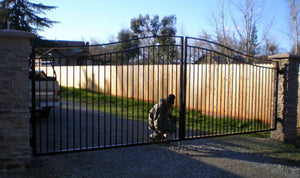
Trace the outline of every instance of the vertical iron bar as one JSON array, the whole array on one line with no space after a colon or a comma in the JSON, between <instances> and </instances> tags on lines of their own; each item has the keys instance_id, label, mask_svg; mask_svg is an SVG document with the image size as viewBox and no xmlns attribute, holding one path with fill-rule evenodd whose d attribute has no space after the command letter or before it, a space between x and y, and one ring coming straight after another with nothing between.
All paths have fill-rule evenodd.
<instances>
[{"instance_id":1,"label":"vertical iron bar","mask_svg":"<svg viewBox=\"0 0 300 178\"><path fill-rule=\"evenodd\" d=\"M181 37L181 52L180 71L180 110L179 137L182 140L186 139L185 138L185 123L186 115L185 117L186 109L186 70L186 66L187 50L187 46L188 38L186 37L184 43L184 37Z\"/></svg>"},{"instance_id":2,"label":"vertical iron bar","mask_svg":"<svg viewBox=\"0 0 300 178\"><path fill-rule=\"evenodd\" d=\"M271 81L270 73L271 69L267 68L269 69L265 69L267 70L266 77L267 84L266 85L266 98L268 98L267 102L266 103L266 117L267 119L265 124L264 122L265 126L266 126L268 126L270 122L270 107L269 103L271 102L271 97L272 90L270 88L270 79ZM267 129L269 129L269 126L268 128L266 127L264 128ZM271 91L271 92L267 92L267 91Z\"/></svg>"},{"instance_id":3,"label":"vertical iron bar","mask_svg":"<svg viewBox=\"0 0 300 178\"><path fill-rule=\"evenodd\" d=\"M153 46L152 48L153 60L152 58L153 64L153 66L152 71L153 69L152 75L153 73L152 78L153 78L152 83L153 89L152 100L154 103L155 99L155 46ZM157 73L157 77L159 75L158 71Z\"/></svg>"},{"instance_id":4,"label":"vertical iron bar","mask_svg":"<svg viewBox=\"0 0 300 178\"><path fill-rule=\"evenodd\" d=\"M134 79L135 71L134 73L135 68L133 63L131 66L132 70L132 121L131 123L132 127L131 125L132 133L132 143L134 143L134 129L135 131L134 127L135 129L134 124L134 97L135 99L134 92L135 94L134 89Z\"/></svg>"},{"instance_id":5,"label":"vertical iron bar","mask_svg":"<svg viewBox=\"0 0 300 178\"><path fill-rule=\"evenodd\" d=\"M200 125L199 124L200 132L200 136L204 135L203 134L203 131L201 131L205 129L202 129L203 125L203 116L204 118L203 109L204 111L203 106L204 105L205 108L205 104L203 104L203 100L204 102L205 100L205 95L203 95L205 90L204 83L205 82L204 79L205 81L204 74L204 59L200 60L202 61L199 61L200 64L198 65L201 65L201 87L202 85L200 95L201 95L201 99L200 103L201 107L201 119L199 123ZM201 53L203 57L205 54L204 55L204 51L205 50L201 49ZM203 90L204 88L204 92ZM200 66L199 67L200 69Z\"/></svg>"},{"instance_id":6,"label":"vertical iron bar","mask_svg":"<svg viewBox=\"0 0 300 178\"><path fill-rule=\"evenodd\" d=\"M265 76L266 72L265 68L261 68L262 72L261 81L262 84L260 89L262 97L261 95L261 105L260 103L261 111L261 118L257 120L258 124L259 124L260 128L259 130L263 130L264 128L265 116L266 110L265 106L266 100L266 96L264 91L266 90L266 80Z\"/></svg>"},{"instance_id":7,"label":"vertical iron bar","mask_svg":"<svg viewBox=\"0 0 300 178\"><path fill-rule=\"evenodd\" d=\"M196 138L197 136L197 128L195 119L198 118L194 115L196 114L198 109L197 106L198 95L195 95L195 90L198 90L198 78L199 76L197 72L196 74L196 66L197 65L193 64L193 81L194 79L193 84L193 111L192 109L193 113L192 116L193 132L195 135ZM196 48L193 48L193 54L191 60L192 58L195 59L196 57ZM192 65L191 63L190 65ZM191 62L192 64L192 61Z\"/></svg>"},{"instance_id":8,"label":"vertical iron bar","mask_svg":"<svg viewBox=\"0 0 300 178\"><path fill-rule=\"evenodd\" d=\"M86 108L86 119L85 117L86 121L85 119L86 123L85 125L86 127L86 136L85 134L86 138L85 136L86 142L86 148L88 148L88 139L89 141L88 134L88 129L89 131L88 126L88 63L87 58L85 58L86 64L86 79L85 77L86 83L85 89L86 93L85 92L86 96L86 100L85 102Z\"/></svg>"},{"instance_id":9,"label":"vertical iron bar","mask_svg":"<svg viewBox=\"0 0 300 178\"><path fill-rule=\"evenodd\" d=\"M140 88L139 79L139 60L137 62L137 101L138 103L137 108L137 112L136 110L137 114L136 118L137 124L137 128L136 126L137 130L137 143L139 143L139 128L140 130L139 125L140 120L139 115L139 102L140 104L139 99L139 86ZM139 54L140 55L138 50L138 57L139 59ZM135 67L135 64L134 65Z\"/></svg>"},{"instance_id":10,"label":"vertical iron bar","mask_svg":"<svg viewBox=\"0 0 300 178\"><path fill-rule=\"evenodd\" d=\"M227 117L227 129L225 134L229 134L229 132L230 132L232 128L231 121L233 116L232 111L233 104L233 100L230 96L230 90L233 90L234 86L233 87L233 82L230 82L233 80L231 79L233 76L233 67L235 64L236 63L232 62L232 58L229 57L228 75L227 88L227 99L228 99L227 103L228 101L227 114L228 112ZM231 106L230 104L231 102Z\"/></svg>"},{"instance_id":11,"label":"vertical iron bar","mask_svg":"<svg viewBox=\"0 0 300 178\"><path fill-rule=\"evenodd\" d=\"M270 70L269 72L270 78L269 76L270 80L269 87L268 91L271 91L269 95L270 99L269 100L269 123L268 121L269 127L267 128L271 130L272 128L272 122L273 116L275 116L273 112L276 109L274 108L273 110L274 92L273 94L274 90L273 91L274 87L272 87L276 85L274 85L275 81L274 83L275 76L274 78L273 71L275 69L271 68L268 70ZM273 66L273 64L272 62L270 66L274 67Z\"/></svg>"},{"instance_id":12,"label":"vertical iron bar","mask_svg":"<svg viewBox=\"0 0 300 178\"><path fill-rule=\"evenodd\" d=\"M110 84L110 92L109 90L110 97L109 95L110 99L110 103L109 105L110 107L109 117L110 119L109 124L110 130L109 128L110 132L109 137L109 143L111 147L112 145L112 69L113 63L112 54L111 52L109 56L110 58L110 77L109 82L110 80L109 86Z\"/></svg>"},{"instance_id":13,"label":"vertical iron bar","mask_svg":"<svg viewBox=\"0 0 300 178\"><path fill-rule=\"evenodd\" d=\"M69 149L69 141L68 143L69 139L69 106L68 108L69 104L69 100L68 102L69 98L68 99L69 95L68 97L69 92L68 94L69 89L68 80L68 69L69 71L68 62L67 63L68 59L67 57L65 66L66 68L66 75L65 73L66 77L66 121L67 119L66 125L67 123L66 128L66 146L68 151Z\"/></svg>"},{"instance_id":14,"label":"vertical iron bar","mask_svg":"<svg viewBox=\"0 0 300 178\"><path fill-rule=\"evenodd\" d=\"M97 64L98 72L97 77L98 75L98 82L97 80L98 86L98 92L97 90L98 98L98 114L97 112L98 116L97 120L98 122L98 129L97 133L98 137L98 149L101 145L101 138L100 140L101 136L101 131L100 133L101 128L101 124L100 121L101 123L100 110L100 87L101 83L99 82L101 82L100 71L101 68L100 67L99 61L101 56L98 56L97 61L98 61Z\"/></svg>"},{"instance_id":15,"label":"vertical iron bar","mask_svg":"<svg viewBox=\"0 0 300 178\"><path fill-rule=\"evenodd\" d=\"M212 116L212 134L215 135L216 133L216 118L215 103L216 105L215 100L215 94L218 95L218 93L215 93L215 87L216 89L215 83L216 71L216 67L215 63L217 62L213 61L210 61L214 64L211 65L213 66L212 69L213 67L212 73L213 71L212 88L212 95L213 93L212 100L212 113L213 111ZM215 52L214 55L216 55Z\"/></svg>"},{"instance_id":16,"label":"vertical iron bar","mask_svg":"<svg viewBox=\"0 0 300 178\"><path fill-rule=\"evenodd\" d=\"M121 69L122 67L121 74L121 91L122 89L121 94L122 98L121 101L122 99L121 104L121 143L119 144L123 145L123 130L124 132L123 128L124 116L123 117L124 107L124 103L123 105L124 99L124 82L123 80L124 76L123 72L124 66L124 61L123 63L124 58L124 54L122 51L121 56Z\"/></svg>"},{"instance_id":17,"label":"vertical iron bar","mask_svg":"<svg viewBox=\"0 0 300 178\"><path fill-rule=\"evenodd\" d=\"M232 97L232 101L234 100L233 98L235 97L235 104L233 108L232 106L232 114L234 111L235 117L236 118L231 118L231 126L234 126L233 131L233 133L236 133L236 130L239 128L235 128L239 125L236 123L239 123L239 108L240 110L239 101L239 87L240 83L239 79L240 71L240 62L238 61L236 61L235 70L235 90L232 90L232 94L231 92ZM232 83L234 82L234 78L232 76Z\"/></svg>"},{"instance_id":18,"label":"vertical iron bar","mask_svg":"<svg viewBox=\"0 0 300 178\"><path fill-rule=\"evenodd\" d=\"M207 105L207 99L208 97L206 96L210 94L206 92L208 92L208 58L209 58L207 50L205 50L205 74L206 72L205 77L205 92L204 90L205 94L205 110L206 114L205 112L204 128L204 136L208 136L206 135L207 133L207 119L208 121L207 116L207 112L209 105L208 103Z\"/></svg>"},{"instance_id":19,"label":"vertical iron bar","mask_svg":"<svg viewBox=\"0 0 300 178\"><path fill-rule=\"evenodd\" d=\"M144 131L145 129L144 124L145 126L144 122L145 114L144 116L145 106L145 60L144 62L145 58L144 48L142 48L142 53L143 71L142 69L143 75L142 74L143 83L142 81L143 85L143 95L142 93L143 99L143 105L142 112L143 110L142 114L143 112L142 117L142 143L144 143L145 142L144 137Z\"/></svg>"},{"instance_id":20,"label":"vertical iron bar","mask_svg":"<svg viewBox=\"0 0 300 178\"><path fill-rule=\"evenodd\" d=\"M173 84L172 86L173 82L172 80L173 78L173 67L172 60L173 62L173 57L171 58L170 59L171 55L170 51L172 52L171 50L172 50L176 47L172 46L171 45L171 49L169 47L168 50L168 58L167 73L167 88L168 94L174 94L176 98L176 96L177 95L173 93ZM171 114L172 116L173 114L173 109L172 107ZM174 103L175 105L175 101L177 100L175 99ZM170 78L169 76L170 73ZM170 87L169 85L170 82ZM172 68L169 68L170 67Z\"/></svg>"},{"instance_id":21,"label":"vertical iron bar","mask_svg":"<svg viewBox=\"0 0 300 178\"><path fill-rule=\"evenodd\" d=\"M273 61L270 66L271 66L270 71L270 84L269 88L270 92L269 111L270 109L269 118L269 129L270 131L273 127L273 120L275 116L275 109L274 105L275 106L274 102L275 96L276 98L274 91L275 93L275 86L276 82L275 81L276 77L274 76L275 72L273 63Z\"/></svg>"},{"instance_id":22,"label":"vertical iron bar","mask_svg":"<svg viewBox=\"0 0 300 178\"><path fill-rule=\"evenodd\" d=\"M94 131L95 127L95 118L94 114L95 114L94 108L94 104L95 100L94 95L95 80L94 69L94 62L93 58L90 58L91 62L90 60L92 69L92 74L91 78L92 76L91 82L92 80L92 146L94 149L95 145L95 133L94 135L95 129Z\"/></svg>"},{"instance_id":23,"label":"vertical iron bar","mask_svg":"<svg viewBox=\"0 0 300 178\"><path fill-rule=\"evenodd\" d=\"M63 148L63 131L62 116L62 107L60 104L60 117L59 115L60 119L59 117L60 123L60 150L64 149ZM61 69L62 71L61 66L61 60L59 60L59 67L60 71L59 75L60 81L59 86L61 91L62 87L61 89L62 83L61 85L62 81L61 83L62 79L62 74ZM60 93L60 97L59 101L61 105L62 99L62 93Z\"/></svg>"},{"instance_id":24,"label":"vertical iron bar","mask_svg":"<svg viewBox=\"0 0 300 178\"><path fill-rule=\"evenodd\" d=\"M246 89L245 94L246 92L245 97L245 110L244 108L245 112L245 124L247 124L248 129L246 131L250 132L249 131L248 123L249 115L249 83L250 79L249 74L249 69L250 65L248 64L246 64L245 75L246 77L245 78L246 82L245 80Z\"/></svg>"},{"instance_id":25,"label":"vertical iron bar","mask_svg":"<svg viewBox=\"0 0 300 178\"><path fill-rule=\"evenodd\" d=\"M257 103L256 103L258 98L257 97L256 91L257 77L257 66L253 66L253 70L252 74L253 72L252 89L252 97L253 95L252 100L253 98L252 105L252 109L253 117L251 119L251 125L254 130L256 130L254 126L255 126L254 123L255 118L257 118L257 114L256 109Z\"/></svg>"},{"instance_id":26,"label":"vertical iron bar","mask_svg":"<svg viewBox=\"0 0 300 178\"><path fill-rule=\"evenodd\" d=\"M275 104L274 108L275 106L274 111L275 113L274 114L275 118L272 118L275 120L275 124L273 129L277 130L275 129L277 129L278 113L278 96L279 92L278 94L279 82L279 70L280 70L279 66L279 62L277 62L275 63L276 67L274 74L275 72L274 76L275 74L276 78L274 77L276 81L275 84L275 97L274 106Z\"/></svg>"},{"instance_id":27,"label":"vertical iron bar","mask_svg":"<svg viewBox=\"0 0 300 178\"><path fill-rule=\"evenodd\" d=\"M223 86L223 81L224 83L223 76L223 66L225 65L226 57L222 59L224 60L221 64L217 64L219 65L219 78L217 79L218 83L220 80L220 86L217 91L220 91L220 96L219 94L220 98L218 99L219 101L219 114L220 112L219 118L220 116L219 121L219 125L218 123L219 127L217 133L219 136L221 133L221 128L223 123L222 122L223 116L224 118L222 111L222 100L223 100L222 96L224 87Z\"/></svg>"},{"instance_id":28,"label":"vertical iron bar","mask_svg":"<svg viewBox=\"0 0 300 178\"><path fill-rule=\"evenodd\" d=\"M242 71L240 75L242 80L241 83L242 86L240 87L241 91L241 105L240 103L241 107L241 119L240 117L242 124L240 125L243 125L244 121L244 98L245 84L244 86L245 82L245 74L244 76L245 72L244 74L245 70L245 63L243 63L245 62L241 63L241 69ZM240 130L240 132L244 132L245 131L244 129L246 128L241 127Z\"/></svg>"},{"instance_id":29,"label":"vertical iron bar","mask_svg":"<svg viewBox=\"0 0 300 178\"><path fill-rule=\"evenodd\" d=\"M104 145L103 145L105 148L106 144L106 72L107 62L106 55L104 55L104 59L105 63L104 68L104 100L103 98L104 102L104 116L103 120L104 118L104 123L103 128L104 126L103 133Z\"/></svg>"},{"instance_id":30,"label":"vertical iron bar","mask_svg":"<svg viewBox=\"0 0 300 178\"><path fill-rule=\"evenodd\" d=\"M147 73L148 77L148 90L149 88L148 93L148 98L147 96L148 100L148 109L150 109L150 100L151 102L150 97L150 90L149 92L150 88L150 62L151 56L150 51L150 47L147 47L148 55L148 75ZM149 137L150 135L148 130L147 135L147 141L149 141ZM154 87L152 84L152 92L154 92ZM147 129L149 128L148 121L147 123ZM154 76L154 74L152 71L152 75Z\"/></svg>"},{"instance_id":31,"label":"vertical iron bar","mask_svg":"<svg viewBox=\"0 0 300 178\"><path fill-rule=\"evenodd\" d=\"M238 124L239 122L237 133L240 133L242 128L243 127L239 127L243 124L241 124L243 120L242 115L243 101L242 103L243 95L243 69L244 63L242 62L240 62L239 67L239 74L238 76L239 80L238 78L239 84L237 90L239 92L238 103Z\"/></svg>"},{"instance_id":32,"label":"vertical iron bar","mask_svg":"<svg viewBox=\"0 0 300 178\"><path fill-rule=\"evenodd\" d=\"M186 72L187 74L185 79L188 84L186 87L185 91L186 89L187 91L187 87L188 85L188 95L186 95L186 98L188 98L188 104L187 102L188 108L191 108L191 80L191 65L187 66L190 67L188 68L189 70L187 71ZM186 129L188 130L187 133L187 137L190 138L190 123L191 123L190 118L190 111L188 111L187 114L187 125ZM186 46L186 61L187 63L187 58L191 53L191 48L193 47L190 47ZM193 136L193 134L192 132L191 136ZM188 50L189 48L189 52L188 54ZM187 69L187 68L186 66L186 71ZM189 78L186 77L189 76ZM193 129L192 131L193 133Z\"/></svg>"},{"instance_id":33,"label":"vertical iron bar","mask_svg":"<svg viewBox=\"0 0 300 178\"><path fill-rule=\"evenodd\" d=\"M249 112L250 116L249 114L248 124L250 127L250 124L253 118L253 93L254 77L254 69L253 71L254 66L250 65L249 76L250 76L249 79ZM252 130L254 129L252 128L251 128Z\"/></svg>"},{"instance_id":34,"label":"vertical iron bar","mask_svg":"<svg viewBox=\"0 0 300 178\"><path fill-rule=\"evenodd\" d=\"M47 119L46 120L46 148L48 154L49 151L49 129L50 131L49 124L49 119L48 115L46 115ZM46 113L48 109L48 102L50 98L48 98L48 85L49 85L47 81L46 84L46 91L45 89L46 93L45 91L46 95ZM48 74L48 68L46 64L46 70L45 72L47 76ZM41 66L41 61L39 65Z\"/></svg>"},{"instance_id":35,"label":"vertical iron bar","mask_svg":"<svg viewBox=\"0 0 300 178\"><path fill-rule=\"evenodd\" d=\"M252 125L254 129L255 130L256 130L255 119L258 118L257 105L258 107L258 100L259 100L257 92L258 80L258 68L259 67L255 66L255 78L254 83L255 87L254 85L254 90L253 92L255 96L254 99L255 97L255 101L252 103L254 104L253 108L254 112L253 111L254 115L254 119L252 121Z\"/></svg>"},{"instance_id":36,"label":"vertical iron bar","mask_svg":"<svg viewBox=\"0 0 300 178\"><path fill-rule=\"evenodd\" d=\"M72 98L73 102L73 149L77 148L76 147L75 142L76 138L75 125L75 64L73 61L73 89L72 94L73 94Z\"/></svg>"},{"instance_id":37,"label":"vertical iron bar","mask_svg":"<svg viewBox=\"0 0 300 178\"><path fill-rule=\"evenodd\" d=\"M248 123L247 122L248 112L247 113L248 104L247 106L248 96L248 81L247 77L249 64L246 63L244 68L244 85L245 89L244 91L245 95L244 93L243 103L244 103L243 105L244 109L243 107L244 112L243 110L244 114L243 114L244 116L244 124ZM243 130L247 132L248 130L249 132L249 127L248 129L247 127Z\"/></svg>"},{"instance_id":38,"label":"vertical iron bar","mask_svg":"<svg viewBox=\"0 0 300 178\"><path fill-rule=\"evenodd\" d=\"M218 119L219 121L218 114L219 104L218 100L219 102L219 97L220 93L219 90L219 84L221 83L219 79L220 75L220 62L217 62L213 65L216 67L214 67L216 72L214 78L214 86L215 84L214 88L216 92L215 104L214 108L215 116L215 135L218 135Z\"/></svg>"},{"instance_id":39,"label":"vertical iron bar","mask_svg":"<svg viewBox=\"0 0 300 178\"><path fill-rule=\"evenodd\" d=\"M52 118L53 122L52 121L53 126L52 130L53 134L53 152L55 152L56 148L56 134L55 130L56 126L55 108L56 110L55 106L54 101L55 103L55 95L57 91L56 90L54 86L56 84L54 83L56 82L52 82L52 87L53 95L51 99L52 99L53 109L53 114ZM56 75L55 70L53 65L54 63L53 58L50 58L51 63L51 67L53 70L53 77L55 77L55 81L56 81Z\"/></svg>"},{"instance_id":40,"label":"vertical iron bar","mask_svg":"<svg viewBox=\"0 0 300 178\"><path fill-rule=\"evenodd\" d=\"M173 61L176 61L176 64L172 64L172 68L171 85L171 90L175 96L176 110L173 110L172 115L173 113L175 117L178 118L177 115L177 111L176 113L178 106L177 98L180 97L177 94L177 68L178 54L176 54L173 59ZM176 139L177 137L177 133L178 133L177 129L177 125L176 123L176 128L174 133L175 137ZM174 76L174 66L175 68L175 79ZM176 51L178 51L178 46L176 46Z\"/></svg>"},{"instance_id":41,"label":"vertical iron bar","mask_svg":"<svg viewBox=\"0 0 300 178\"><path fill-rule=\"evenodd\" d=\"M259 130L262 130L262 124L261 126L260 121L263 121L264 119L264 98L265 100L264 96L264 92L263 92L265 88L264 78L265 76L264 77L265 71L264 73L264 68L261 68L261 81L260 96L261 100L260 107L261 116L260 119L257 120L257 123L259 127Z\"/></svg>"},{"instance_id":42,"label":"vertical iron bar","mask_svg":"<svg viewBox=\"0 0 300 178\"><path fill-rule=\"evenodd\" d=\"M158 73L157 78L158 76L157 81L157 101L159 101L160 97L159 92L160 94L160 88L159 84L160 80L160 61L161 63L160 59L160 55L159 57L160 53L159 54L160 50L158 45L157 48L157 75Z\"/></svg>"},{"instance_id":43,"label":"vertical iron bar","mask_svg":"<svg viewBox=\"0 0 300 178\"><path fill-rule=\"evenodd\" d=\"M249 133L250 129L249 131L249 126L250 110L250 93L249 95L250 91L250 84L249 84L251 79L250 77L249 68L252 66L248 64L247 63L246 73L246 77L247 75L248 79L246 83L246 94L245 109L246 114L245 119L245 124L247 124L248 128L247 132L248 131Z\"/></svg>"},{"instance_id":44,"label":"vertical iron bar","mask_svg":"<svg viewBox=\"0 0 300 178\"><path fill-rule=\"evenodd\" d=\"M226 65L224 65L224 97L223 95L224 99L223 98L224 119L223 124L228 124L228 118L229 114L228 109L226 102L226 99L228 99L228 95L226 96L227 92L228 94L227 90L229 89L228 83L229 79L229 74L227 74L227 72L230 66L230 58L228 57L226 57L226 61L227 61ZM223 127L222 131L221 132L222 136L223 135L225 134L225 130L223 130L227 127ZM228 125L227 126L228 128Z\"/></svg>"},{"instance_id":45,"label":"vertical iron bar","mask_svg":"<svg viewBox=\"0 0 300 178\"><path fill-rule=\"evenodd\" d=\"M261 92L260 88L261 86L261 82L262 84L261 79L262 75L261 74L261 68L259 67L258 66L259 72L258 84L259 83L257 90L258 96L257 94L258 98L258 102L257 106L258 110L257 109L258 115L257 121L258 120L259 120L261 116L261 106L262 108L261 103L261 94L260 96ZM256 130L258 130L259 127L258 122L255 122L256 126Z\"/></svg>"},{"instance_id":46,"label":"vertical iron bar","mask_svg":"<svg viewBox=\"0 0 300 178\"><path fill-rule=\"evenodd\" d=\"M197 85L196 83L197 88L196 97L197 95L196 102L196 109L195 107L196 115L196 119L195 123L196 127L196 134L197 138L199 136L198 133L199 135L198 131L199 133L198 123L199 117L198 119L199 115L199 100L201 96L199 94L199 89L201 85L200 84L200 75L199 66L200 68L199 64L195 64L195 60L194 61L194 65L197 66ZM199 59L200 57L199 53L199 49L197 47L197 56L196 54L197 58L196 59ZM195 57L193 58L195 59Z\"/></svg>"},{"instance_id":47,"label":"vertical iron bar","mask_svg":"<svg viewBox=\"0 0 300 178\"><path fill-rule=\"evenodd\" d=\"M214 56L213 52L209 52L209 76L208 80L209 78L208 86L209 84L208 91L208 98L209 96L208 100L209 104L207 105L209 106L208 109L208 115L210 119L209 118L208 128L209 126L208 131L208 135L211 136L213 132L213 112L212 114L213 109L210 107L213 107L213 103L211 103L212 96L210 95L213 95L212 84L212 61Z\"/></svg>"},{"instance_id":48,"label":"vertical iron bar","mask_svg":"<svg viewBox=\"0 0 300 178\"><path fill-rule=\"evenodd\" d=\"M31 142L32 147L33 155L37 155L37 143L36 128L37 130L36 123L36 94L35 77L35 46L36 45L32 44L32 52L30 57L30 61L29 61L31 73L30 77L31 81L31 96L32 94L31 103L31 118L32 130L31 135L32 139Z\"/></svg>"},{"instance_id":49,"label":"vertical iron bar","mask_svg":"<svg viewBox=\"0 0 300 178\"><path fill-rule=\"evenodd\" d=\"M126 145L127 144L129 143L129 106L128 108L129 104L129 63L130 62L126 61L127 65L127 78L126 82L127 80L127 86L126 84L127 88L127 115L126 119L127 117L126 122L126 133L127 131L126 135L127 141Z\"/></svg>"},{"instance_id":50,"label":"vertical iron bar","mask_svg":"<svg viewBox=\"0 0 300 178\"><path fill-rule=\"evenodd\" d=\"M79 147L81 151L82 145L82 91L81 93L82 89L82 79L81 74L82 76L81 72L82 74L82 65L80 65L79 78ZM82 60L83 62L83 59Z\"/></svg>"},{"instance_id":51,"label":"vertical iron bar","mask_svg":"<svg viewBox=\"0 0 300 178\"><path fill-rule=\"evenodd\" d=\"M115 93L116 91L115 95L116 97L114 98L116 98L115 102L116 100L115 113L115 132L116 130L115 137L115 145L117 145L118 141L118 96L117 98L118 94L117 86L118 78L117 74L118 72L118 54L120 53L115 53L116 62L115 65L115 86L116 84L115 90L116 88Z\"/></svg>"},{"instance_id":52,"label":"vertical iron bar","mask_svg":"<svg viewBox=\"0 0 300 178\"><path fill-rule=\"evenodd\" d=\"M265 118L263 124L263 130L266 130L267 129L266 126L269 120L267 119L269 118L268 115L269 111L268 113L268 102L266 101L269 101L268 92L266 91L270 91L268 85L269 87L268 83L269 84L268 78L268 74L269 72L267 71L271 69L264 68L265 82L265 88L264 92L265 100L264 98L265 104L264 108L265 107L264 113L265 111Z\"/></svg>"},{"instance_id":53,"label":"vertical iron bar","mask_svg":"<svg viewBox=\"0 0 300 178\"><path fill-rule=\"evenodd\" d=\"M40 153L42 153L43 149L43 145L42 141L46 139L43 139L42 130L42 122L39 118L39 132L40 136L39 137L40 141L39 139L40 147ZM39 83L38 87L39 85L38 89L38 93L39 107L38 106L39 110L40 110L42 106L41 103L41 92L40 94L41 88L41 83L39 78L38 83ZM40 67L41 63L39 61L38 63L38 70L36 71L40 71L41 70ZM47 130L47 126L45 129ZM41 60L40 58L39 60Z\"/></svg>"},{"instance_id":54,"label":"vertical iron bar","mask_svg":"<svg viewBox=\"0 0 300 178\"><path fill-rule=\"evenodd\" d=\"M237 128L235 127L239 124L236 123L239 123L239 95L238 91L240 82L238 76L239 78L239 73L240 65L239 61L235 61L235 64L232 65L235 67L235 70L233 68L232 82L232 86L235 80L235 87L234 91L233 88L231 92L232 99L232 103L234 102L234 106L232 105L232 107L231 112L234 117L231 118L231 126L234 126L233 131L231 131L231 135L232 133L236 133ZM235 73L233 72L235 71ZM234 77L235 74L235 78Z\"/></svg>"},{"instance_id":55,"label":"vertical iron bar","mask_svg":"<svg viewBox=\"0 0 300 178\"><path fill-rule=\"evenodd\" d=\"M266 122L267 123L268 120L267 109L268 111L267 106L267 100L268 102L267 97L267 91L270 91L266 89L268 88L268 87L267 83L268 85L267 78L267 73L268 75L267 70L267 68L264 68L264 76L265 80L264 78L265 82L264 82L265 84L263 92L264 90L264 103L265 101L264 106L264 117L262 125L264 131L266 129L265 126Z\"/></svg>"}]
</instances>

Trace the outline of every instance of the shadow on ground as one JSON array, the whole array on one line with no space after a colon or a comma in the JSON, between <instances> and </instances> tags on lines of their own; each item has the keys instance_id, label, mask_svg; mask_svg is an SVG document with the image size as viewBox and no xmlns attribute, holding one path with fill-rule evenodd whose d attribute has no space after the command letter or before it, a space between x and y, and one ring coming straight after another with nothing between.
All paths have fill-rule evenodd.
<instances>
[{"instance_id":1,"label":"shadow on ground","mask_svg":"<svg viewBox=\"0 0 300 178\"><path fill-rule=\"evenodd\" d=\"M47 156L34 157L32 161L31 168L24 172L6 174L2 174L2 177L64 177L76 177L80 176L89 177L299 177L300 173L300 168L293 162L286 158L277 158L271 155L290 150L285 145L269 139L265 139L251 138L243 136L231 136L209 139L204 139L190 140L178 142L172 142L169 144L157 144L136 146L83 152L70 153ZM294 156L299 158L299 149L295 149ZM280 148L272 149L275 147Z\"/></svg>"}]
</instances>

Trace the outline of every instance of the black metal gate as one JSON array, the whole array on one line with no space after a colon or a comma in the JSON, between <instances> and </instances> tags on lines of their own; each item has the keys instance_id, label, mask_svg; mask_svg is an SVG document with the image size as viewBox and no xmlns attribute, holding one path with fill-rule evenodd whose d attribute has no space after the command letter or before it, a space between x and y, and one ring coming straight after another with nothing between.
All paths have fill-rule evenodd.
<instances>
[{"instance_id":1,"label":"black metal gate","mask_svg":"<svg viewBox=\"0 0 300 178\"><path fill-rule=\"evenodd\" d=\"M169 139L174 140L263 131L275 129L277 78L277 64L271 61L250 57L218 44L204 40L186 37L151 37L122 42L97 45L84 44L73 46L64 42L56 42L50 45L54 47L36 47L33 51L35 57L31 57L32 101L32 141L34 155L115 147L150 143L147 118L149 110L160 98L164 98L171 93L176 96L175 105L172 110L172 114L180 119L176 131Z\"/></svg>"}]
</instances>

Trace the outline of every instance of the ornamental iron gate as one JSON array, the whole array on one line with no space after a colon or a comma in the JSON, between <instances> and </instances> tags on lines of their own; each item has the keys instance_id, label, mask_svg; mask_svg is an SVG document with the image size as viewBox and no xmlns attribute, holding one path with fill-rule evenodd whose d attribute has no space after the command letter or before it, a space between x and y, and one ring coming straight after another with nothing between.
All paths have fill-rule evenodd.
<instances>
[{"instance_id":1,"label":"ornamental iron gate","mask_svg":"<svg viewBox=\"0 0 300 178\"><path fill-rule=\"evenodd\" d=\"M172 93L176 96L172 114L179 119L176 132L171 136L170 140L178 140L264 131L275 129L277 80L277 63L272 61L260 59L248 56L216 43L200 39L187 37L149 37L128 41L98 45L80 44L75 44L64 42L56 42L50 43L45 47L41 46L33 48L33 56L30 60L32 85L32 145L34 155L115 147L150 143L147 118L149 111L158 100Z\"/></svg>"}]
</instances>

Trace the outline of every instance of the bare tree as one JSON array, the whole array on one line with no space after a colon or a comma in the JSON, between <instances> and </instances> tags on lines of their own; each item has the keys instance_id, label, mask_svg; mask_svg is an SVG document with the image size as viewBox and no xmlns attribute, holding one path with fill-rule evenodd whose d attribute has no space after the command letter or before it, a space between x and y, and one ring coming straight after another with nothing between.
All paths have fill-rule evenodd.
<instances>
[{"instance_id":1,"label":"bare tree","mask_svg":"<svg viewBox=\"0 0 300 178\"><path fill-rule=\"evenodd\" d=\"M228 36L226 28L225 19L226 21L225 17L224 4L224 0L217 0L218 8L216 12L217 13L216 15L213 11L212 16L212 21L214 24L215 31L216 35L216 39L218 43L226 45L228 41Z\"/></svg>"},{"instance_id":2,"label":"bare tree","mask_svg":"<svg viewBox=\"0 0 300 178\"><path fill-rule=\"evenodd\" d=\"M262 44L261 49L262 47L261 52L262 50L262 55L266 56L271 55L278 54L280 52L280 48L278 43L277 42L275 37L268 39L265 40L264 44Z\"/></svg>"},{"instance_id":3,"label":"bare tree","mask_svg":"<svg viewBox=\"0 0 300 178\"><path fill-rule=\"evenodd\" d=\"M228 15L229 12L225 11L229 9L229 5L228 1L224 0L216 0L217 2L217 9L214 9L208 18L208 20L210 24L213 28L214 29L214 33L213 33L203 30L202 31L201 35L199 35L200 38L206 40L214 41L220 44L228 47L234 49L236 49L237 43L234 33L230 27L229 23L230 19ZM203 42L205 43L198 42L198 44L196 45L203 47L216 50L225 54L227 54L227 50L218 46L208 43Z\"/></svg>"},{"instance_id":4,"label":"bare tree","mask_svg":"<svg viewBox=\"0 0 300 178\"><path fill-rule=\"evenodd\" d=\"M268 42L266 46L268 51L270 52L266 54L270 55L273 55L279 52L279 46L278 48L279 45L273 40L272 40Z\"/></svg>"},{"instance_id":5,"label":"bare tree","mask_svg":"<svg viewBox=\"0 0 300 178\"><path fill-rule=\"evenodd\" d=\"M270 29L272 25L272 19L268 25L262 24L262 20L264 17L264 6L263 1L257 0L234 1L232 0L217 0L217 4L218 8L217 11L213 12L209 20L212 24L215 29L215 34L213 40L221 44L236 50L240 51L249 55L255 55L259 53L262 42L266 40Z\"/></svg>"},{"instance_id":6,"label":"bare tree","mask_svg":"<svg viewBox=\"0 0 300 178\"><path fill-rule=\"evenodd\" d=\"M239 12L243 18L241 19L236 18L231 12L231 18L238 36L239 36L240 41L240 45L242 48L241 50L247 54L252 55L254 55L258 53L258 49L260 45L260 43L257 36L258 30L257 26L258 26L263 17L263 5L257 0L245 0L238 4L233 3L233 5ZM261 37L260 41L264 41L266 37L265 33Z\"/></svg>"},{"instance_id":7,"label":"bare tree","mask_svg":"<svg viewBox=\"0 0 300 178\"><path fill-rule=\"evenodd\" d=\"M300 9L300 4L299 0L287 0L289 4L290 10L290 23L291 33L291 37L294 41L294 50L291 51L295 54L298 54L299 36L300 31L299 27L300 13L299 15Z\"/></svg>"}]
</instances>

